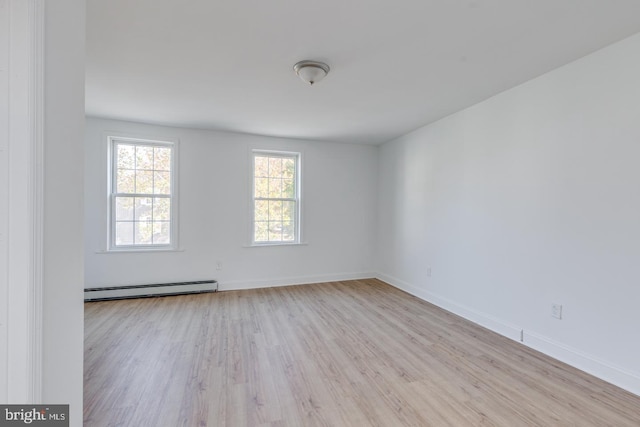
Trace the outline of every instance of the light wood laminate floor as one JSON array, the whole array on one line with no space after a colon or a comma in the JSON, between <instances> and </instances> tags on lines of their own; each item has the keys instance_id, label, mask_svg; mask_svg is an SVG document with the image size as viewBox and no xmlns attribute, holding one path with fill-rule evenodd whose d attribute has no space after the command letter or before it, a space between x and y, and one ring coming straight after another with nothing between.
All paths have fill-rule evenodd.
<instances>
[{"instance_id":1,"label":"light wood laminate floor","mask_svg":"<svg viewBox=\"0 0 640 427\"><path fill-rule=\"evenodd\" d=\"M190 426L483 426L640 426L640 398L473 324L374 279L287 287L156 298L87 303L85 307L85 426L111 426L159 427Z\"/></svg>"}]
</instances>

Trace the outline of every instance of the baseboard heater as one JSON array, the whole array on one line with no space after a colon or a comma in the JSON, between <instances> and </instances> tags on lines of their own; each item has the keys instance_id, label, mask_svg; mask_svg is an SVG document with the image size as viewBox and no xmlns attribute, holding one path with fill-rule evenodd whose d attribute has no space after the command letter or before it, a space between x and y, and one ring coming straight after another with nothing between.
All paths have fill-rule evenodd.
<instances>
[{"instance_id":1,"label":"baseboard heater","mask_svg":"<svg viewBox=\"0 0 640 427\"><path fill-rule=\"evenodd\" d=\"M206 280L204 281L198 281L171 283L124 286L116 287L86 288L84 292L84 301L96 301L120 299L153 297L160 296L178 295L200 293L217 292L219 283L215 280Z\"/></svg>"}]
</instances>

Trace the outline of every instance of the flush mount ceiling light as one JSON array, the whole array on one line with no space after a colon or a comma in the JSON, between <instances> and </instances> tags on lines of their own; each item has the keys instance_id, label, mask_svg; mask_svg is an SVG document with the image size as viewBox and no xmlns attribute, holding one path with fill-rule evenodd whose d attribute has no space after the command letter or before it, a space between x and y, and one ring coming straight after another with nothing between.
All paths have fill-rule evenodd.
<instances>
[{"instance_id":1,"label":"flush mount ceiling light","mask_svg":"<svg viewBox=\"0 0 640 427\"><path fill-rule=\"evenodd\" d=\"M294 70L301 80L311 85L315 84L321 80L327 75L330 70L330 68L327 64L320 62L308 60L304 60L299 62L294 65Z\"/></svg>"}]
</instances>

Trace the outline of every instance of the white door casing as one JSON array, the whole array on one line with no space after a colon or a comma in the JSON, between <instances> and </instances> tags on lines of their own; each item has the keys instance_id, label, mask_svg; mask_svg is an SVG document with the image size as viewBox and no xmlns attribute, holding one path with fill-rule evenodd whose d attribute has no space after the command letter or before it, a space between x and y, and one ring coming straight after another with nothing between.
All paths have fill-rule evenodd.
<instances>
[{"instance_id":1,"label":"white door casing","mask_svg":"<svg viewBox=\"0 0 640 427\"><path fill-rule=\"evenodd\" d=\"M8 8L6 0L0 0L0 402L6 402L8 398L8 350L8 338L7 334L8 312L8 229L9 223L8 208L9 178L8 174L9 104L8 94L9 86L8 65L9 61L9 19Z\"/></svg>"},{"instance_id":2,"label":"white door casing","mask_svg":"<svg viewBox=\"0 0 640 427\"><path fill-rule=\"evenodd\" d=\"M11 403L41 403L42 356L42 285L43 153L43 127L44 0L0 0L0 348L4 349L0 355L0 401Z\"/></svg>"}]
</instances>

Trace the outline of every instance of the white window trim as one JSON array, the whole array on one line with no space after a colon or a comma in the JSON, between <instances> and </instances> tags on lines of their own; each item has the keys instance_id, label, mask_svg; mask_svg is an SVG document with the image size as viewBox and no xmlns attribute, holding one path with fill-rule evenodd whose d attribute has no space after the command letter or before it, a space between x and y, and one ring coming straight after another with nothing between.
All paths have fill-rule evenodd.
<instances>
[{"instance_id":1,"label":"white window trim","mask_svg":"<svg viewBox=\"0 0 640 427\"><path fill-rule=\"evenodd\" d=\"M178 185L179 143L177 139L135 137L129 136L122 136L114 133L107 136L108 185L107 186L107 248L106 253L147 252L161 252L180 251L179 246L179 189ZM168 146L172 148L171 176L171 216L170 223L171 231L171 244L137 245L115 245L115 239L114 214L115 205L113 189L115 184L115 176L114 147L117 142L162 146Z\"/></svg>"},{"instance_id":2,"label":"white window trim","mask_svg":"<svg viewBox=\"0 0 640 427\"><path fill-rule=\"evenodd\" d=\"M250 209L249 244L245 247L265 247L288 246L295 246L308 245L303 239L303 190L302 183L303 153L298 151L261 149L252 149L250 153ZM274 155L278 155L292 157L296 158L296 197L295 231L296 239L290 242L280 241L258 242L254 241L255 235L255 179L254 175L255 171L255 158L257 154Z\"/></svg>"}]
</instances>

